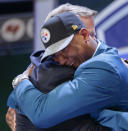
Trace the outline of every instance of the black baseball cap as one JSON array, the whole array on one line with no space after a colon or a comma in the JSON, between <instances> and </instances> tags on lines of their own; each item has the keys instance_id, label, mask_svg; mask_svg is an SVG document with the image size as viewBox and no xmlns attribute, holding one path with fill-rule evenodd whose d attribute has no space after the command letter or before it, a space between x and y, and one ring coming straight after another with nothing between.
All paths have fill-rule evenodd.
<instances>
[{"instance_id":1,"label":"black baseball cap","mask_svg":"<svg viewBox=\"0 0 128 131\"><path fill-rule=\"evenodd\" d=\"M61 13L51 18L45 23L41 29L41 39L45 47L46 48L42 58L40 59L42 60L48 56L56 53L62 50L69 45L69 44L73 38L76 33L82 28L86 28L85 26L78 17L74 14L70 12L63 12L65 13Z\"/></svg>"}]
</instances>

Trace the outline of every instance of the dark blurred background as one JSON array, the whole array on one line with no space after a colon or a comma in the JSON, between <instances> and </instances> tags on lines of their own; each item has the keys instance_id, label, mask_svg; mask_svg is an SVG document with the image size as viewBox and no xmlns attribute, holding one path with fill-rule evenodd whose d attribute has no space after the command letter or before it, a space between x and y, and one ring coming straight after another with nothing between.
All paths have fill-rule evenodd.
<instances>
[{"instance_id":1,"label":"dark blurred background","mask_svg":"<svg viewBox=\"0 0 128 131\"><path fill-rule=\"evenodd\" d=\"M31 32L29 35L29 30L31 30L29 26L30 23L33 27L33 24L31 24L31 22L34 17L33 13L34 13L33 5L33 1L31 0L7 0L0 0L0 74L1 72L0 79L0 98L1 96L0 103L0 131L10 131L5 121L5 117L7 109L7 108L6 104L9 93L13 90L12 89L11 83L13 78L17 75L23 72L29 63L30 63L29 56L33 49L33 36L31 36Z\"/></svg>"},{"instance_id":2,"label":"dark blurred background","mask_svg":"<svg viewBox=\"0 0 128 131\"><path fill-rule=\"evenodd\" d=\"M114 1L112 0L60 0L10 0L0 0L0 74L1 72L0 79L0 94L1 98L0 103L0 131L8 131L10 130L7 125L5 121L5 117L7 110L8 107L6 105L7 99L9 95L12 90L12 88L11 84L14 77L21 73L26 69L30 62L29 57L33 50L37 50L36 45L38 44L37 39L36 39L39 33L37 29L38 24L40 29L40 26L37 19L39 19L44 16L45 17L49 13L45 11L41 12L40 17L38 11L39 10L38 6L38 2L42 2L42 5L47 3L48 1L51 2L55 1L54 2L54 3L50 8L49 10L50 10L61 4L69 2L69 3L74 4L85 6L98 11L99 13L103 11L105 7L109 5ZM49 2L46 7L50 6ZM41 44L42 48L44 47Z\"/></svg>"}]
</instances>

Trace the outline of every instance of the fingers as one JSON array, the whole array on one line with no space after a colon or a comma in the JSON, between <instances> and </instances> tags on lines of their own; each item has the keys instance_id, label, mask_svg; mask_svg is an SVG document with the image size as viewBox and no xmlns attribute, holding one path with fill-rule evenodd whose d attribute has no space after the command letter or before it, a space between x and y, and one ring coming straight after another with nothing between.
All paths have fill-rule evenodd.
<instances>
[{"instance_id":1,"label":"fingers","mask_svg":"<svg viewBox=\"0 0 128 131\"><path fill-rule=\"evenodd\" d=\"M16 129L16 111L14 109L10 108L9 108L7 113L6 116L6 121L9 127L10 127L12 131L15 131Z\"/></svg>"},{"instance_id":2,"label":"fingers","mask_svg":"<svg viewBox=\"0 0 128 131\"><path fill-rule=\"evenodd\" d=\"M31 76L32 71L34 67L34 65L32 64L28 71L28 76Z\"/></svg>"}]
</instances>

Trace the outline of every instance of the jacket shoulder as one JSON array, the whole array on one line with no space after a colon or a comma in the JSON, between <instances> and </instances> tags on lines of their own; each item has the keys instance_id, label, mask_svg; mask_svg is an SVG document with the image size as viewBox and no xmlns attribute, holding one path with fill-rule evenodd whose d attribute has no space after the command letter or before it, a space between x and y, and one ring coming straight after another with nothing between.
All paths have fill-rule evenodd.
<instances>
[{"instance_id":1,"label":"jacket shoulder","mask_svg":"<svg viewBox=\"0 0 128 131\"><path fill-rule=\"evenodd\" d=\"M101 70L108 71L115 73L119 73L117 71L117 64L121 63L121 60L120 59L117 55L102 53L97 56L95 56L81 64L78 68L76 72L79 71L77 72L87 69L97 69Z\"/></svg>"}]
</instances>

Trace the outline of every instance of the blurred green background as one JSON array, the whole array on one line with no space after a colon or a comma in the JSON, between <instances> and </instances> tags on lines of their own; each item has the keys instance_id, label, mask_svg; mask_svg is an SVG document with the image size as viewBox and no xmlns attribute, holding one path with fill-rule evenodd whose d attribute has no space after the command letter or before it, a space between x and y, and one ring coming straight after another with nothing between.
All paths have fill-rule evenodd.
<instances>
[{"instance_id":1,"label":"blurred green background","mask_svg":"<svg viewBox=\"0 0 128 131\"><path fill-rule=\"evenodd\" d=\"M6 104L9 93L13 90L12 89L11 83L13 78L20 73L22 73L26 68L29 63L30 63L29 58L29 54L22 54L24 55L20 55L4 56L0 56L0 73L1 71L0 79L1 83L0 90L1 101L0 102L1 107L0 111L1 109L0 117L1 115L0 119L1 123L0 121L0 131L9 131L9 129L7 125L6 124L5 120L5 116L7 109L7 108Z\"/></svg>"}]
</instances>

